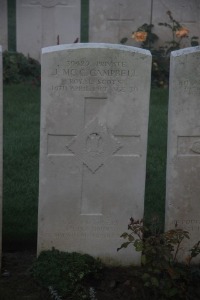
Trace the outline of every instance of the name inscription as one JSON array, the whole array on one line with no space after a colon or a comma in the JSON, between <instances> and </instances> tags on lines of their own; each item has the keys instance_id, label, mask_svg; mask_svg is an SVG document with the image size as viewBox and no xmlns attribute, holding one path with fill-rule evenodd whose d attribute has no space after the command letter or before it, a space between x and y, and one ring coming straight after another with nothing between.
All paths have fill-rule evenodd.
<instances>
[{"instance_id":1,"label":"name inscription","mask_svg":"<svg viewBox=\"0 0 200 300\"><path fill-rule=\"evenodd\" d=\"M112 90L118 92L133 92L133 93L138 91L138 87L133 85L133 78L137 76L135 70L130 68L125 61L97 61L92 63L89 61L84 59L79 61L74 60L70 61L66 61L63 66L57 65L55 69L51 72L50 76L54 78L57 82L61 82L61 84L52 84L51 89L52 92L59 94L66 91L81 92L99 92L106 92Z\"/></svg>"}]
</instances>

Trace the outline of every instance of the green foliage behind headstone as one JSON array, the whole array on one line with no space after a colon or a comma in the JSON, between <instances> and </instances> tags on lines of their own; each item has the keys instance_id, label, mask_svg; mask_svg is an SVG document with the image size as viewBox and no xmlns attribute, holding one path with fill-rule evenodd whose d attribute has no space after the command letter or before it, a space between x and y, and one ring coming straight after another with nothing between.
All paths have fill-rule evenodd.
<instances>
[{"instance_id":1,"label":"green foliage behind headstone","mask_svg":"<svg viewBox=\"0 0 200 300\"><path fill-rule=\"evenodd\" d=\"M32 273L34 278L41 284L46 287L53 287L61 296L76 300L81 299L89 299L89 291L84 287L84 282L90 275L93 278L98 275L100 270L102 269L102 265L100 261L95 259L91 256L86 254L61 252L55 249L51 249L53 250L44 251L40 254L32 269Z\"/></svg>"},{"instance_id":2,"label":"green foliage behind headstone","mask_svg":"<svg viewBox=\"0 0 200 300\"><path fill-rule=\"evenodd\" d=\"M39 85L40 83L40 78L41 70L40 63L34 59L30 57L25 57L23 54L15 52L11 52L5 51L3 54L3 77L4 83L10 83L31 82L34 84Z\"/></svg>"}]
</instances>

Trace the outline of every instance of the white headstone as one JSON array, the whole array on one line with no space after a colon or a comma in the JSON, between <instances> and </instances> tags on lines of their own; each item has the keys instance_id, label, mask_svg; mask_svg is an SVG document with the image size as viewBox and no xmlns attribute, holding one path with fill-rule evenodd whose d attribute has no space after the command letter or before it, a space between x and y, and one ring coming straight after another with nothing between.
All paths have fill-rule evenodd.
<instances>
[{"instance_id":1,"label":"white headstone","mask_svg":"<svg viewBox=\"0 0 200 300\"><path fill-rule=\"evenodd\" d=\"M170 77L169 117L168 120L168 146L166 194L166 229L174 229L176 224L180 228L188 231L192 236L183 247L180 254L183 261L188 254L187 250L195 244L199 240L200 226L200 200L199 202L200 188L199 182L200 174L200 102L200 46L172 52L171 56Z\"/></svg>"},{"instance_id":2,"label":"white headstone","mask_svg":"<svg viewBox=\"0 0 200 300\"><path fill-rule=\"evenodd\" d=\"M136 1L128 0L90 0L89 19L89 42L96 42L119 43L124 36L128 38L127 44L140 47L141 43L136 41L131 38L132 32L135 31L144 24L154 24L153 32L157 34L159 38L157 42L153 45L156 49L160 46L170 46L164 42L172 41L172 31L167 27L158 25L158 23L167 23L172 24L166 12L171 11L174 19L189 30L189 38L182 39L181 44L181 48L190 46L192 36L196 36L200 38L200 2L196 0L148 0L134 0Z\"/></svg>"},{"instance_id":3,"label":"white headstone","mask_svg":"<svg viewBox=\"0 0 200 300\"><path fill-rule=\"evenodd\" d=\"M2 64L2 48L0 45L0 270L1 268L1 261L2 243L2 192L3 174L3 88L2 75L3 71Z\"/></svg>"},{"instance_id":4,"label":"white headstone","mask_svg":"<svg viewBox=\"0 0 200 300\"><path fill-rule=\"evenodd\" d=\"M129 43L134 46L134 42L131 38L132 32L137 30L137 28L145 23L150 23L151 11L151 1L141 0L134 0L136 1L128 0L100 0L90 0L89 17L89 42L96 42L119 43L121 39L125 37L129 38L128 44ZM135 45L139 45L136 42Z\"/></svg>"},{"instance_id":5,"label":"white headstone","mask_svg":"<svg viewBox=\"0 0 200 300\"><path fill-rule=\"evenodd\" d=\"M123 241L119 236L126 230L131 216L138 219L143 218L148 120L151 62L151 52L132 47L107 44L73 44L46 48L42 51L42 85L41 126L39 204L38 252L45 249L57 248L61 250L83 252L99 257L107 263L117 262L122 264L131 263L140 264L140 255L131 249L116 251Z\"/></svg>"},{"instance_id":6,"label":"white headstone","mask_svg":"<svg viewBox=\"0 0 200 300\"><path fill-rule=\"evenodd\" d=\"M60 44L73 43L78 37L80 40L80 0L16 0L17 10L17 51L30 56L40 61L40 53L42 47L57 45L58 41Z\"/></svg>"},{"instance_id":7,"label":"white headstone","mask_svg":"<svg viewBox=\"0 0 200 300\"><path fill-rule=\"evenodd\" d=\"M3 50L7 50L8 44L8 30L7 13L7 0L1 0L0 3L0 43L2 46Z\"/></svg>"}]
</instances>

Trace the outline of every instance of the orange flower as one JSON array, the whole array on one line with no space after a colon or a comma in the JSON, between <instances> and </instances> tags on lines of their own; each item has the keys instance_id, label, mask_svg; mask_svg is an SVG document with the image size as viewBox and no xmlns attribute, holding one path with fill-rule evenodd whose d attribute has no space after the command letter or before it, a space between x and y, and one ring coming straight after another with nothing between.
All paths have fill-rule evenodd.
<instances>
[{"instance_id":1,"label":"orange flower","mask_svg":"<svg viewBox=\"0 0 200 300\"><path fill-rule=\"evenodd\" d=\"M140 42L144 42L146 40L147 36L147 32L139 31L138 32L134 32L132 33L132 37L135 41Z\"/></svg>"},{"instance_id":2,"label":"orange flower","mask_svg":"<svg viewBox=\"0 0 200 300\"><path fill-rule=\"evenodd\" d=\"M176 37L180 38L185 37L187 37L189 32L190 31L186 28L182 27L180 29L176 31Z\"/></svg>"}]
</instances>

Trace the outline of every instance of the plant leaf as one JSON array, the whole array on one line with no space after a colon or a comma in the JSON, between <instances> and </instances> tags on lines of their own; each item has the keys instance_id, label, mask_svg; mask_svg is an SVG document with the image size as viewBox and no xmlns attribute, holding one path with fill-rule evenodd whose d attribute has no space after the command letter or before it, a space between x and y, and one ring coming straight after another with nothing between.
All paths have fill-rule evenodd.
<instances>
[{"instance_id":1,"label":"plant leaf","mask_svg":"<svg viewBox=\"0 0 200 300\"><path fill-rule=\"evenodd\" d=\"M120 40L120 44L124 44L129 40L127 39L129 38L125 37Z\"/></svg>"}]
</instances>

